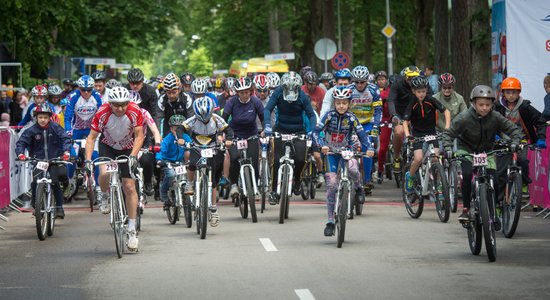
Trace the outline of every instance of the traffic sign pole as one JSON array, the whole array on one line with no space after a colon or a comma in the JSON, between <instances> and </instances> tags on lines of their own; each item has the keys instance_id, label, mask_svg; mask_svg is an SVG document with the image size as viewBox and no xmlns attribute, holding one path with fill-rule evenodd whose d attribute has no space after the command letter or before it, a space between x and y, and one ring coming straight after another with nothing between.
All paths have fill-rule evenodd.
<instances>
[{"instance_id":1,"label":"traffic sign pole","mask_svg":"<svg viewBox=\"0 0 550 300\"><path fill-rule=\"evenodd\" d=\"M392 40L390 35L388 38L387 36L387 49L388 69L388 76L391 76L393 73L393 53ZM390 9L389 0L386 0L386 12L387 24L390 24Z\"/></svg>"}]
</instances>

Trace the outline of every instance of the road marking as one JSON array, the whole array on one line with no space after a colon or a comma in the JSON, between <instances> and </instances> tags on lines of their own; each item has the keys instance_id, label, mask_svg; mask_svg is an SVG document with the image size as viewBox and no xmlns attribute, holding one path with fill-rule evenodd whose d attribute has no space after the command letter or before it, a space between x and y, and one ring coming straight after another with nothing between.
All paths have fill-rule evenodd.
<instances>
[{"instance_id":1,"label":"road marking","mask_svg":"<svg viewBox=\"0 0 550 300\"><path fill-rule=\"evenodd\" d=\"M295 289L295 293L296 293L300 300L315 300L315 298L312 293L311 293L309 289Z\"/></svg>"},{"instance_id":2,"label":"road marking","mask_svg":"<svg viewBox=\"0 0 550 300\"><path fill-rule=\"evenodd\" d=\"M278 250L269 238L261 238L259 239L261 243L267 252L279 251Z\"/></svg>"}]
</instances>

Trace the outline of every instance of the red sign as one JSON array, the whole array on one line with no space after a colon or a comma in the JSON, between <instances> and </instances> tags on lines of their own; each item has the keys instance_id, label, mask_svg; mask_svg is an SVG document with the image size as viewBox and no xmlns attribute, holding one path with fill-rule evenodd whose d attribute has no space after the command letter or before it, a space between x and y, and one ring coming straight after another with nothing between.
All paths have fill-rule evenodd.
<instances>
[{"instance_id":1,"label":"red sign","mask_svg":"<svg viewBox=\"0 0 550 300\"><path fill-rule=\"evenodd\" d=\"M546 50L549 51L550 51L550 40L547 40L546 43Z\"/></svg>"},{"instance_id":2,"label":"red sign","mask_svg":"<svg viewBox=\"0 0 550 300\"><path fill-rule=\"evenodd\" d=\"M331 62L333 68L338 70L346 68L349 65L350 61L349 55L347 53L340 51L335 54L332 59Z\"/></svg>"}]
</instances>

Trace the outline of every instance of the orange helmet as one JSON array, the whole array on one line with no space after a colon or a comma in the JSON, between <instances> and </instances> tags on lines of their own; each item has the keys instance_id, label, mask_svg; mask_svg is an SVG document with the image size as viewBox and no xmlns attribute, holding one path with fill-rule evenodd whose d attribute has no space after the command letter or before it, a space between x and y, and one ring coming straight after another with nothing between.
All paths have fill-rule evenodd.
<instances>
[{"instance_id":1,"label":"orange helmet","mask_svg":"<svg viewBox=\"0 0 550 300\"><path fill-rule=\"evenodd\" d=\"M504 79L501 84L501 90L522 90L520 81L516 78L512 77L507 77L509 78Z\"/></svg>"}]
</instances>

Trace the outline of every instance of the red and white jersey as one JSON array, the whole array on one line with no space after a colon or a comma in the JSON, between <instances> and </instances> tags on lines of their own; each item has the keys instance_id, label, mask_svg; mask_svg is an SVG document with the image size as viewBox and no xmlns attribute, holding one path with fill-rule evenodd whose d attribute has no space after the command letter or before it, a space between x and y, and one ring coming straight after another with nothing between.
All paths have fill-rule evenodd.
<instances>
[{"instance_id":1,"label":"red and white jersey","mask_svg":"<svg viewBox=\"0 0 550 300\"><path fill-rule=\"evenodd\" d=\"M142 112L137 104L133 103L129 103L125 114L118 118L113 112L109 103L105 103L100 108L94 117L92 122L91 129L98 132L102 133L102 137L101 142L117 150L125 150L132 149L134 144L134 128L136 127L143 126L144 121Z\"/></svg>"},{"instance_id":2,"label":"red and white jersey","mask_svg":"<svg viewBox=\"0 0 550 300\"><path fill-rule=\"evenodd\" d=\"M144 135L146 135L148 127L152 126L155 122L151 115L146 109L142 108L141 107L141 111L143 116L143 129Z\"/></svg>"}]
</instances>

